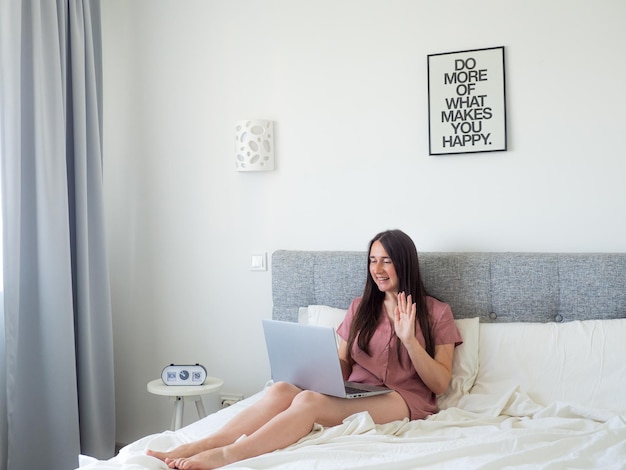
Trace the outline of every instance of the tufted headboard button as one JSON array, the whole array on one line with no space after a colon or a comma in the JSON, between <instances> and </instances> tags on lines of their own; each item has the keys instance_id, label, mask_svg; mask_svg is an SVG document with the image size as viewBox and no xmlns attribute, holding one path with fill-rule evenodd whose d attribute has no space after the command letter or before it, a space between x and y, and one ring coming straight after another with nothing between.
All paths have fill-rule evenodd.
<instances>
[{"instance_id":1,"label":"tufted headboard button","mask_svg":"<svg viewBox=\"0 0 626 470\"><path fill-rule=\"evenodd\" d=\"M492 320L496 320L497 318L497 314L494 312L490 312L489 314L489 318Z\"/></svg>"},{"instance_id":2,"label":"tufted headboard button","mask_svg":"<svg viewBox=\"0 0 626 470\"><path fill-rule=\"evenodd\" d=\"M562 322L563 320L563 318L561 314L557 314L556 316L555 314L555 322Z\"/></svg>"}]
</instances>

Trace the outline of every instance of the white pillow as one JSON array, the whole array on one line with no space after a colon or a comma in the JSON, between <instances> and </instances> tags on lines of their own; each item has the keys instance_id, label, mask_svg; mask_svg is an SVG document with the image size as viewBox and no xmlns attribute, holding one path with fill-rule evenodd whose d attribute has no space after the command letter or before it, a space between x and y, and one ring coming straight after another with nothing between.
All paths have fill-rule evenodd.
<instances>
[{"instance_id":1,"label":"white pillow","mask_svg":"<svg viewBox=\"0 0 626 470\"><path fill-rule=\"evenodd\" d=\"M562 402L622 413L626 412L626 395L623 390L626 373L626 319L575 321L563 323L529 323L481 324L479 353L480 369L472 393L493 394L518 386L539 404L546 405L556 402Z\"/></svg>"},{"instance_id":2,"label":"white pillow","mask_svg":"<svg viewBox=\"0 0 626 470\"><path fill-rule=\"evenodd\" d=\"M455 323L460 332L463 339L463 343L455 348L452 369L452 378L448 389L442 394L437 397L438 405L441 410L456 406L462 396L470 392L473 386L478 373L479 365L479 317L474 318L455 319Z\"/></svg>"},{"instance_id":3,"label":"white pillow","mask_svg":"<svg viewBox=\"0 0 626 470\"><path fill-rule=\"evenodd\" d=\"M310 305L307 307L300 307L299 312L298 323L305 324L330 327L335 328L335 334L337 329L343 320L348 310L320 305ZM339 344L340 336L336 335L337 346Z\"/></svg>"}]
</instances>

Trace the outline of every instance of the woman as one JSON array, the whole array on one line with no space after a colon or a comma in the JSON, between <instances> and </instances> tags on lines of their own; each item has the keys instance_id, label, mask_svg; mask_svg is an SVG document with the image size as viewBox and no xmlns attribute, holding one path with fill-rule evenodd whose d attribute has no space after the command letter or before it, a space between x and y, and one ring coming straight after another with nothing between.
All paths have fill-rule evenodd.
<instances>
[{"instance_id":1,"label":"woman","mask_svg":"<svg viewBox=\"0 0 626 470\"><path fill-rule=\"evenodd\" d=\"M359 412L368 411L375 423L381 424L406 418L421 419L437 411L436 396L446 390L450 381L454 347L462 342L449 306L427 295L422 284L416 248L409 236L397 229L377 234L369 245L369 271L363 296L353 301L337 333L341 337L339 352L344 378L352 381L387 386L395 391L387 394L354 399L343 399L300 389L290 384L281 382L272 385L261 400L236 416L216 433L198 441L178 447L170 452L148 451L148 455L161 459L172 469L199 470L212 469L289 446L308 434L316 423L329 427L341 424L345 418Z\"/></svg>"}]
</instances>

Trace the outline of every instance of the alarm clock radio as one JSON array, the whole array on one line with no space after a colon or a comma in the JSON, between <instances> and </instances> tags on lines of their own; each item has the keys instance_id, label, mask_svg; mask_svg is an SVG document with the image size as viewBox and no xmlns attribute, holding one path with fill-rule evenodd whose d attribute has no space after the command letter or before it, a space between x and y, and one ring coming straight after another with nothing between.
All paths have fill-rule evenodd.
<instances>
[{"instance_id":1,"label":"alarm clock radio","mask_svg":"<svg viewBox=\"0 0 626 470\"><path fill-rule=\"evenodd\" d=\"M196 363L195 365L180 365L170 364L163 369L161 376L163 382L167 385L174 385L178 386L183 385L199 385L203 384L207 376L206 369L201 365Z\"/></svg>"}]
</instances>

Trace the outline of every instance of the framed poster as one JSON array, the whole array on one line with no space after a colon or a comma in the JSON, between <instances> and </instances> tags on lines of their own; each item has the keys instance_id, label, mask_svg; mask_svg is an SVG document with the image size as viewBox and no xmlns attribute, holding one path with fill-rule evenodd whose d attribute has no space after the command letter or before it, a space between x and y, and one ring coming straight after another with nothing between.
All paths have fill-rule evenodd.
<instances>
[{"instance_id":1,"label":"framed poster","mask_svg":"<svg viewBox=\"0 0 626 470\"><path fill-rule=\"evenodd\" d=\"M505 151L507 147L506 130L504 47L489 48L428 55L429 155L441 155L480 152Z\"/></svg>"}]
</instances>

